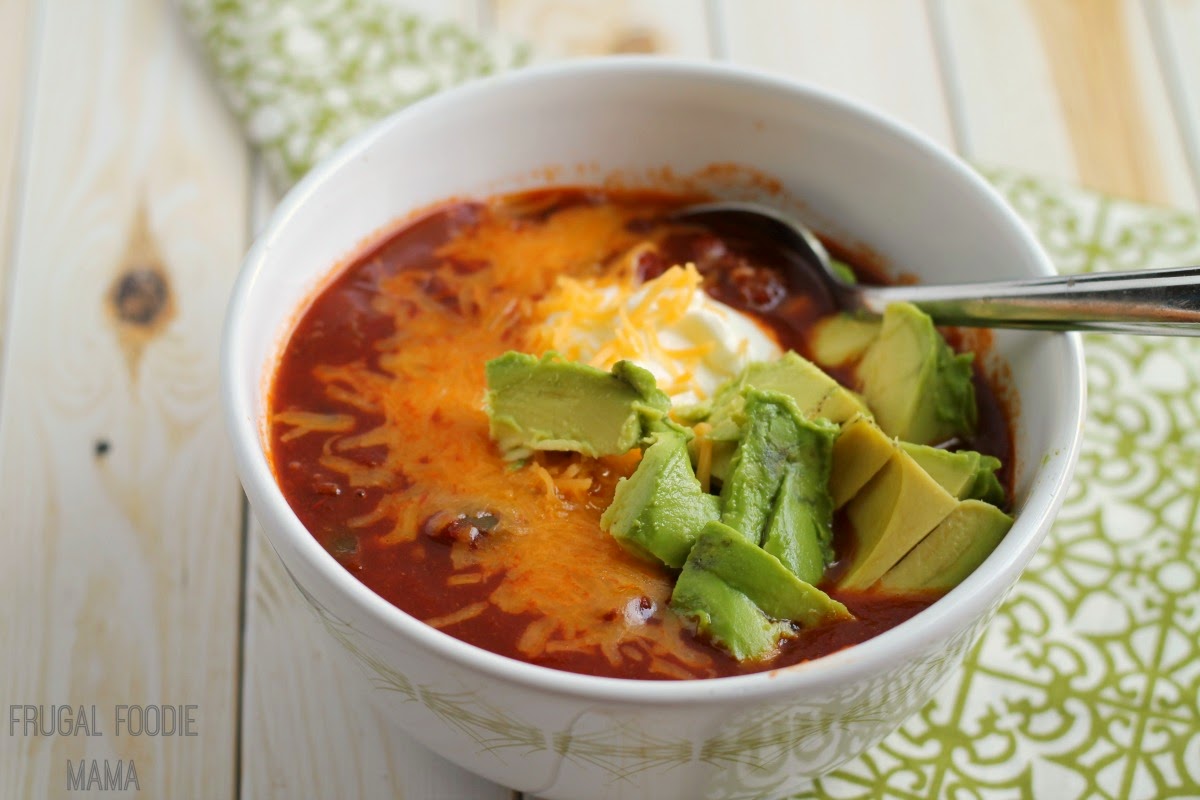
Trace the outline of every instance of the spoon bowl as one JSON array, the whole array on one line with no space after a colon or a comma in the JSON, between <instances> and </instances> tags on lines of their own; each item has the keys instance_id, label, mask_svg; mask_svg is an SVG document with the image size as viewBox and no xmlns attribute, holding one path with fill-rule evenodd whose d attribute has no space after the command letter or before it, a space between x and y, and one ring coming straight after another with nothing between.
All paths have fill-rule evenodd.
<instances>
[{"instance_id":1,"label":"spoon bowl","mask_svg":"<svg viewBox=\"0 0 1200 800\"><path fill-rule=\"evenodd\" d=\"M863 316L880 316L890 303L908 302L925 312L939 325L973 327L1122 332L1145 335L1200 336L1200 266L957 284L900 286L866 286L843 279L818 236L801 222L767 205L745 201L717 201L686 206L673 217L707 226L751 228L776 239L791 252L786 269L806 271L804 275L788 276L819 287L837 309Z\"/></svg>"}]
</instances>

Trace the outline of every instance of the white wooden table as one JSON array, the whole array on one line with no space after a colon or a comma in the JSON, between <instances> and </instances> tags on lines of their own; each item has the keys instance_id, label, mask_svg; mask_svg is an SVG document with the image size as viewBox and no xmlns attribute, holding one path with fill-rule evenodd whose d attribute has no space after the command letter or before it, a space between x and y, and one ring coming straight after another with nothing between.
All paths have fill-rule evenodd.
<instances>
[{"instance_id":1,"label":"white wooden table","mask_svg":"<svg viewBox=\"0 0 1200 800\"><path fill-rule=\"evenodd\" d=\"M133 759L142 791L103 795L185 798L508 798L511 794L446 764L386 725L344 687L292 586L246 512L217 413L217 341L225 299L243 251L275 199L173 14L158 0L0 0L0 341L0 705L95 705L100 736L24 735L19 724L0 731L0 799L66 796L67 759ZM1137 200L1195 210L1200 206L1200 0L455 0L414 4L482 31L500 30L527 40L546 58L623 51L651 51L758 65L849 93L907 121L980 165L1015 168ZM196 736L116 736L113 713L119 705L196 705Z\"/></svg>"}]
</instances>

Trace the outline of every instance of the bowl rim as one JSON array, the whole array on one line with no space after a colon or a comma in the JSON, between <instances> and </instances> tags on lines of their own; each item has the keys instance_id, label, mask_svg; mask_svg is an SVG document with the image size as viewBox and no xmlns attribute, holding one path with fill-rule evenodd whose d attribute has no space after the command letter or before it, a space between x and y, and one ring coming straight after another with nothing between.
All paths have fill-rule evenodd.
<instances>
[{"instance_id":1,"label":"bowl rim","mask_svg":"<svg viewBox=\"0 0 1200 800\"><path fill-rule=\"evenodd\" d=\"M882 673L936 641L948 639L969 620L998 606L1046 535L1068 487L1078 457L1085 415L1086 387L1081 336L1076 333L1046 333L1061 340L1067 365L1060 404L1072 432L1068 447L1050 463L1034 466L1034 478L1052 466L1055 480L1033 480L1025 506L1008 535L982 565L944 597L910 619L866 641L818 659L762 672L723 678L660 681L593 676L532 664L488 651L429 626L383 599L341 566L306 529L288 505L274 479L260 431L260 411L241 402L255 394L248 382L265 380L265 364L251 364L241 348L253 287L292 216L334 175L372 145L412 119L436 113L445 106L468 102L499 89L535 89L540 84L608 76L628 78L648 74L733 84L745 89L787 95L829 107L905 142L933 159L995 207L1043 275L1056 273L1048 256L1015 212L978 173L926 135L855 100L804 82L744 66L655 56L608 56L525 68L474 81L421 100L373 124L323 159L285 195L245 256L231 295L221 339L221 401L239 475L256 514L274 517L262 526L275 548L282 544L378 625L441 658L496 679L543 692L593 700L656 706L707 703L785 693L807 693Z\"/></svg>"}]
</instances>

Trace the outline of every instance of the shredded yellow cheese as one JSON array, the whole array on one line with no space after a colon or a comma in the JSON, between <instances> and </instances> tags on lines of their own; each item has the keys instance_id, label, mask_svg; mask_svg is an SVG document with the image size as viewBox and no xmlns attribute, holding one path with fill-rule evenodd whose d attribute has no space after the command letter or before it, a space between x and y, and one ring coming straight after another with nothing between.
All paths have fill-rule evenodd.
<instances>
[{"instance_id":1,"label":"shredded yellow cheese","mask_svg":"<svg viewBox=\"0 0 1200 800\"><path fill-rule=\"evenodd\" d=\"M430 626L441 629L463 622L478 616L486 610L488 605L486 602L477 602L464 607L452 613L423 620Z\"/></svg>"},{"instance_id":2,"label":"shredded yellow cheese","mask_svg":"<svg viewBox=\"0 0 1200 800\"><path fill-rule=\"evenodd\" d=\"M709 492L711 481L712 449L712 440L708 437L713 427L707 422L701 422L695 426L695 440L697 451L696 475L704 492Z\"/></svg>"},{"instance_id":3,"label":"shredded yellow cheese","mask_svg":"<svg viewBox=\"0 0 1200 800\"><path fill-rule=\"evenodd\" d=\"M635 271L629 267L616 270L616 279L581 279L559 276L552 291L535 307L534 316L542 321L534 336L534 345L543 350L555 350L569 360L582 361L602 369L610 369L617 361L625 359L644 364L659 364L669 371L669 380L660 382L660 387L670 395L692 388L692 375L715 346L712 342L682 348L670 346L662 340L661 331L680 322L688 312L697 293L702 291L702 277L691 263L672 267L656 278L638 285ZM636 248L625 256L626 263L632 263L641 248ZM631 306L630 297L638 298Z\"/></svg>"},{"instance_id":4,"label":"shredded yellow cheese","mask_svg":"<svg viewBox=\"0 0 1200 800\"><path fill-rule=\"evenodd\" d=\"M553 497L557 494L557 489L553 477L542 465L536 462L532 462L528 465L533 472L542 483L544 485L546 494Z\"/></svg>"},{"instance_id":5,"label":"shredded yellow cheese","mask_svg":"<svg viewBox=\"0 0 1200 800\"><path fill-rule=\"evenodd\" d=\"M291 441L312 432L327 433L342 433L352 430L355 424L355 418L348 414L331 414L289 410L274 414L272 419L276 424L291 425L291 429L280 436L280 441L285 442Z\"/></svg>"}]
</instances>

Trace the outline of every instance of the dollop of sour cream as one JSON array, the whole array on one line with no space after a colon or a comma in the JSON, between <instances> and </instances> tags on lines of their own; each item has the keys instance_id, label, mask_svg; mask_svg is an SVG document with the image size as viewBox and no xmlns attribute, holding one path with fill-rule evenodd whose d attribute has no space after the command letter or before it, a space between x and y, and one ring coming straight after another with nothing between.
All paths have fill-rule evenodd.
<instances>
[{"instance_id":1,"label":"dollop of sour cream","mask_svg":"<svg viewBox=\"0 0 1200 800\"><path fill-rule=\"evenodd\" d=\"M750 362L774 360L783 353L773 334L754 319L709 296L702 288L702 278L691 264L671 268L658 277L636 286L623 279L585 281L560 277L555 288L537 307L542 320L537 329L538 344L571 360L582 361L607 370L619 360L629 360L650 371L675 405L689 405L708 399L722 382L738 374Z\"/></svg>"}]
</instances>

